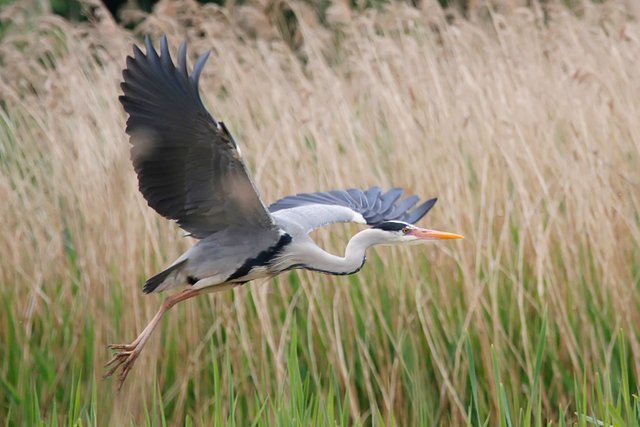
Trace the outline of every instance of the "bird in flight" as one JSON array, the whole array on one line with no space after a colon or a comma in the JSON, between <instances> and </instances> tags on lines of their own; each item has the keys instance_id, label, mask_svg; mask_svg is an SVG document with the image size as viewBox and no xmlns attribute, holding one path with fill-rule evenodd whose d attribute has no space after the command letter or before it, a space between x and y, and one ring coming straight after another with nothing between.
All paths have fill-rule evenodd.
<instances>
[{"instance_id":1,"label":"bird in flight","mask_svg":"<svg viewBox=\"0 0 640 427\"><path fill-rule=\"evenodd\" d=\"M106 366L105 378L118 373L118 389L122 385L149 338L166 311L180 302L204 293L231 289L254 279L272 277L291 269L304 269L335 275L346 275L358 272L364 264L366 250L373 245L416 244L443 239L460 239L461 235L416 227L416 223L437 203L435 197L418 205L418 196L402 198L403 190L397 187L384 192L380 187L300 194L285 197L266 207L261 199L241 157L240 150L224 123L215 119L206 109L199 95L198 82L209 53L200 56L191 74L186 70L187 44L182 42L175 66L168 50L167 38L163 35L158 53L147 36L145 54L134 44L132 57L128 55L121 85L124 94L119 99L129 116L126 131L130 136L132 162L138 177L140 191L150 206L162 216L172 220L198 241L163 271L147 280L142 292L154 293L176 288L183 290L166 299L156 314L135 340L129 344L113 344L108 347L116 352ZM309 235L312 230L337 222L355 222L371 226L354 235L347 244L344 257L330 254L316 245Z\"/></svg>"}]
</instances>

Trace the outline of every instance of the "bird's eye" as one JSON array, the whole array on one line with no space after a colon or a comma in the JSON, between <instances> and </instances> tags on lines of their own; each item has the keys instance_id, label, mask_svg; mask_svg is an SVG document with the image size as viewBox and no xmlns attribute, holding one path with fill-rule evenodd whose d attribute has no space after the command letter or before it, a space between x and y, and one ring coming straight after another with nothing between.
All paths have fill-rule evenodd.
<instances>
[{"instance_id":1,"label":"bird's eye","mask_svg":"<svg viewBox=\"0 0 640 427\"><path fill-rule=\"evenodd\" d=\"M404 227L402 230L402 233L406 235L409 231L409 228L408 227Z\"/></svg>"}]
</instances>

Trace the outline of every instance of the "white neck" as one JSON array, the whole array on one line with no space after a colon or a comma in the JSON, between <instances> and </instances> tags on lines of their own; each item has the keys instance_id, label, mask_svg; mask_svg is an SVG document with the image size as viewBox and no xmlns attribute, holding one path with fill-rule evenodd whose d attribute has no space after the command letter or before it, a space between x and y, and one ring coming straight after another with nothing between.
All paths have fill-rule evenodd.
<instances>
[{"instance_id":1,"label":"white neck","mask_svg":"<svg viewBox=\"0 0 640 427\"><path fill-rule=\"evenodd\" d=\"M347 245L344 257L337 256L329 253L314 244L310 239L294 246L291 252L283 254L282 262L289 267L294 266L322 272L330 274L342 275L351 274L359 271L365 261L366 250L371 246L378 244L389 243L389 237L387 233L381 230L373 229L368 229L360 232L353 236Z\"/></svg>"}]
</instances>

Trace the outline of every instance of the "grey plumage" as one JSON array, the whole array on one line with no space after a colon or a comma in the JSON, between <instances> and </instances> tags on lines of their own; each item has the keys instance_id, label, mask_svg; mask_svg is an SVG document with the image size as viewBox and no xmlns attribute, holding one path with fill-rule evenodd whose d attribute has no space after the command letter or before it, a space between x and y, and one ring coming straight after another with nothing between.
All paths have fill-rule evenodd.
<instances>
[{"instance_id":1,"label":"grey plumage","mask_svg":"<svg viewBox=\"0 0 640 427\"><path fill-rule=\"evenodd\" d=\"M166 37L162 36L159 55L149 38L145 39L146 55L135 45L133 57L127 57L127 67L123 72L121 103L128 114L127 131L131 137L131 158L139 180L139 189L151 207L164 217L175 220L185 230L200 241L166 270L148 280L143 288L145 292L161 291L179 284L208 278L210 282L232 276L234 271L278 242L278 229L294 235L301 234L330 223L354 221L374 226L389 220L399 220L414 223L424 216L435 203L436 199L429 200L413 209L419 199L415 195L400 200L404 190L396 187L385 192L377 186L363 191L357 189L301 194L285 197L272 204L267 211L240 157L238 146L223 123L216 120L206 109L199 95L198 81L210 53L201 54L190 76L186 66L187 48L185 42L180 46L176 68L171 58ZM251 235L253 240L244 242Z\"/></svg>"},{"instance_id":2,"label":"grey plumage","mask_svg":"<svg viewBox=\"0 0 640 427\"><path fill-rule=\"evenodd\" d=\"M263 250L276 246L282 233L275 229L265 229L257 227L232 225L224 229L209 235L200 240L190 248L167 269L147 280L143 289L144 293L160 292L170 288L192 282L191 285L203 286L207 283L220 283L224 282L249 260L256 259ZM205 279L206 283L197 283Z\"/></svg>"},{"instance_id":3,"label":"grey plumage","mask_svg":"<svg viewBox=\"0 0 640 427\"><path fill-rule=\"evenodd\" d=\"M415 195L400 200L404 190L395 187L384 193L380 187L372 187L364 191L353 189L348 190L297 194L280 199L266 209L240 157L238 146L224 124L216 120L206 109L200 97L198 83L209 53L200 56L190 76L186 65L187 49L186 42L180 45L176 67L171 58L166 37L162 36L159 55L149 38L145 38L146 54L134 45L134 55L127 57L127 67L123 72L122 95L120 100L129 117L126 130L131 137L131 158L139 180L139 189L151 207L164 217L175 220L184 230L201 240L167 269L146 281L144 293L161 291L172 287L205 279L209 283L235 276L241 267L276 245L282 233L300 235L329 223L355 221L374 226L391 219L414 223L424 216L437 200L433 198L413 209L419 199Z\"/></svg>"},{"instance_id":4,"label":"grey plumage","mask_svg":"<svg viewBox=\"0 0 640 427\"><path fill-rule=\"evenodd\" d=\"M198 80L209 53L200 56L190 77L186 70L186 42L181 45L178 56L178 68L174 66L168 50L166 37L162 38L160 56L146 37L147 55L134 45L134 57L127 57L127 67L123 72L122 95L120 100L129 117L126 131L131 137L131 158L139 180L139 188L150 206L163 216L177 221L180 226L197 238L202 238L231 225L251 225L269 230L274 226L241 160L236 144L223 123L216 121L205 108L199 96Z\"/></svg>"},{"instance_id":5,"label":"grey plumage","mask_svg":"<svg viewBox=\"0 0 640 427\"><path fill-rule=\"evenodd\" d=\"M368 225L374 226L386 221L397 220L413 224L420 220L436 203L436 198L430 199L412 210L411 209L420 199L416 196L410 196L399 202L404 190L400 188L394 188L383 193L381 187L372 187L364 192L354 188L344 191L336 191L309 193L302 193L282 198L269 206L269 212L273 213L283 210L308 205L329 205L346 207L362 215Z\"/></svg>"},{"instance_id":6,"label":"grey plumage","mask_svg":"<svg viewBox=\"0 0 640 427\"><path fill-rule=\"evenodd\" d=\"M377 186L364 191L355 189L293 195L279 200L266 209L243 163L236 143L223 123L216 120L206 109L199 95L198 82L209 53L200 56L190 76L187 70L186 42L180 46L176 68L171 58L166 38L162 37L159 55L147 37L145 54L135 45L133 57L127 57L127 67L123 72L121 104L129 115L126 129L131 138L131 158L138 177L140 190L150 206L163 216L176 221L181 227L199 240L165 270L147 280L143 289L144 293L159 292L173 287L188 286L180 292L167 298L150 322L132 343L109 345L116 353L107 364L109 376L120 370L120 387L165 312L177 303L206 292L230 289L251 280L274 276L284 271L299 268L335 275L353 274L363 267L367 249L374 245L417 244L438 239L457 239L463 236L412 226L435 205L435 198L416 206L420 198L412 195L401 200L403 190L397 187L385 192ZM309 234L311 230L332 223L350 221L365 223L373 227L358 232L349 240L343 256L330 254L315 244Z\"/></svg>"},{"instance_id":7,"label":"grey plumage","mask_svg":"<svg viewBox=\"0 0 640 427\"><path fill-rule=\"evenodd\" d=\"M361 215L349 208L337 205L313 204L304 204L289 208L278 210L272 213L272 216L279 227L295 235L305 235L311 231L329 224L341 222L350 222L367 223Z\"/></svg>"},{"instance_id":8,"label":"grey plumage","mask_svg":"<svg viewBox=\"0 0 640 427\"><path fill-rule=\"evenodd\" d=\"M188 259L185 258L173 264L168 268L146 280L146 281L143 287L143 293L147 294L153 292L160 286L168 279L170 275L174 274L178 274L184 266Z\"/></svg>"}]
</instances>

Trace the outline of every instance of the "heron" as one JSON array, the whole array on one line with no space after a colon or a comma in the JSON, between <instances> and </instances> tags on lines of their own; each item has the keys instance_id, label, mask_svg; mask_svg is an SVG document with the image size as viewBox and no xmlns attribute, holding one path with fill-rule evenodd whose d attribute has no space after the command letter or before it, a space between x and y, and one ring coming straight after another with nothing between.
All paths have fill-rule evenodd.
<instances>
[{"instance_id":1,"label":"heron","mask_svg":"<svg viewBox=\"0 0 640 427\"><path fill-rule=\"evenodd\" d=\"M461 239L462 235L417 227L413 225L429 212L438 199L432 198L418 205L420 198L414 195L403 198L404 189L394 187L384 192L378 185L362 190L356 189L298 194L285 197L267 207L263 202L242 158L240 148L223 122L215 119L203 104L199 90L199 79L211 51L201 54L190 74L187 68L187 42L180 44L175 65L171 57L166 36L161 36L159 52L148 36L144 39L146 54L134 43L132 56L127 56L119 100L128 116L126 131L130 138L132 162L138 179L139 189L149 206L162 216L175 222L197 242L161 272L146 280L143 289L145 295L177 288L181 290L164 300L158 311L134 341L129 344L109 344L114 356L106 365L105 378L117 373L119 390L165 312L176 304L204 293L228 290L259 278L269 278L293 269L304 269L332 275L356 274L363 266L367 249L375 245L410 245L445 239ZM342 257L324 250L314 242L308 233L326 225L341 222L364 223L369 227L358 232L349 241Z\"/></svg>"}]
</instances>

